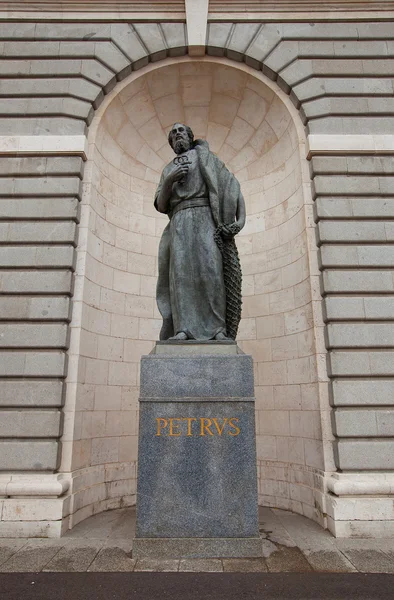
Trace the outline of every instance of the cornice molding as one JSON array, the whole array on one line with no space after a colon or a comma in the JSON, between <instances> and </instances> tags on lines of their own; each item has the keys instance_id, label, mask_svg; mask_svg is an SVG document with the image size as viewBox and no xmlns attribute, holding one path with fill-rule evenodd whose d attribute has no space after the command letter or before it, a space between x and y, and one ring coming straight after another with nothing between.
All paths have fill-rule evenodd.
<instances>
[{"instance_id":1,"label":"cornice molding","mask_svg":"<svg viewBox=\"0 0 394 600\"><path fill-rule=\"evenodd\" d=\"M118 20L185 20L185 0L152 0L148 1L110 0L67 0L59 2L52 0L0 0L0 18L21 19L31 19L39 13L42 19L54 18L54 13L61 18L71 19ZM323 2L319 0L209 0L208 20L218 21L231 19L239 21L260 20L302 19L309 20L314 18L329 19L348 18L355 13L360 13L366 18L389 18L394 16L394 0L327 0Z\"/></svg>"},{"instance_id":2,"label":"cornice molding","mask_svg":"<svg viewBox=\"0 0 394 600\"><path fill-rule=\"evenodd\" d=\"M302 12L306 13L311 12L316 13L320 12L325 13L329 11L369 11L374 12L394 10L394 0L327 0L324 2L314 0L251 0L247 1L231 0L210 0L209 5L209 10L210 14L223 12L228 14L231 13L257 13L272 12L276 13L285 12Z\"/></svg>"},{"instance_id":3,"label":"cornice molding","mask_svg":"<svg viewBox=\"0 0 394 600\"><path fill-rule=\"evenodd\" d=\"M162 0L139 1L117 0L69 0L58 2L51 0L40 0L36 1L26 0L18 0L14 1L6 0L0 0L0 10L6 10L11 12L22 11L41 11L66 12L70 11L75 12L116 12L141 13L162 12L167 13L180 12L185 13L185 0L174 0L170 1Z\"/></svg>"}]
</instances>

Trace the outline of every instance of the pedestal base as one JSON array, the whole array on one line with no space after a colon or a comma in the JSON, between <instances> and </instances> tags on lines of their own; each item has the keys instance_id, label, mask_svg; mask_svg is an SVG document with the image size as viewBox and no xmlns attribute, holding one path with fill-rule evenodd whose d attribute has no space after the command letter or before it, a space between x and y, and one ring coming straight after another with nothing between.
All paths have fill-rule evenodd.
<instances>
[{"instance_id":1,"label":"pedestal base","mask_svg":"<svg viewBox=\"0 0 394 600\"><path fill-rule=\"evenodd\" d=\"M202 344L186 341L158 345L152 354L141 360L141 382L136 532L133 555L139 557L222 557L231 556L256 557L262 555L262 545L259 538L258 519L253 370L252 359L240 351L234 342L227 343L213 342Z\"/></svg>"},{"instance_id":2,"label":"pedestal base","mask_svg":"<svg viewBox=\"0 0 394 600\"><path fill-rule=\"evenodd\" d=\"M253 558L262 556L262 542L260 538L147 538L136 538L133 543L132 557L137 559L148 558L152 559L203 558Z\"/></svg>"}]
</instances>

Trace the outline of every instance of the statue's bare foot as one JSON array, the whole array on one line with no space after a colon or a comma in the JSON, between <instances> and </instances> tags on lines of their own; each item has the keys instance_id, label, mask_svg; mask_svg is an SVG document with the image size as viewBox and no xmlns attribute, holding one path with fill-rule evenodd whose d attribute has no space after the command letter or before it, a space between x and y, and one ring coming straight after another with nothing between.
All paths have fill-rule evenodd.
<instances>
[{"instance_id":1,"label":"statue's bare foot","mask_svg":"<svg viewBox=\"0 0 394 600\"><path fill-rule=\"evenodd\" d=\"M230 341L230 337L229 339L223 332L220 332L216 334L214 339L218 341Z\"/></svg>"},{"instance_id":2,"label":"statue's bare foot","mask_svg":"<svg viewBox=\"0 0 394 600\"><path fill-rule=\"evenodd\" d=\"M187 334L184 332L182 331L180 332L174 336L169 338L171 340L187 340L188 338Z\"/></svg>"}]
</instances>

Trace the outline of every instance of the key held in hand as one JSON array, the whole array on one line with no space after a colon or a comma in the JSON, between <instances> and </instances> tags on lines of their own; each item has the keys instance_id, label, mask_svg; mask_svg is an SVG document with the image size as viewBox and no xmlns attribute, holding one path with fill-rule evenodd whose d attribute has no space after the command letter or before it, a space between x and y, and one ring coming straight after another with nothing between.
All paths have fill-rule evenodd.
<instances>
[{"instance_id":1,"label":"key held in hand","mask_svg":"<svg viewBox=\"0 0 394 600\"><path fill-rule=\"evenodd\" d=\"M186 155L180 155L182 156L178 156L173 159L173 163L178 166L186 166L192 164ZM186 180L184 176L183 178L178 181L179 185L183 185Z\"/></svg>"}]
</instances>

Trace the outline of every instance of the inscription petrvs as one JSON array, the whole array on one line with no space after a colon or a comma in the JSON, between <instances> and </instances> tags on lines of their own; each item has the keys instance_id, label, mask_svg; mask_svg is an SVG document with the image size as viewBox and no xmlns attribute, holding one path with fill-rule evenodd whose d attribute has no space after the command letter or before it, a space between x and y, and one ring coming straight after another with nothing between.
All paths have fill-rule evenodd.
<instances>
[{"instance_id":1,"label":"inscription petrvs","mask_svg":"<svg viewBox=\"0 0 394 600\"><path fill-rule=\"evenodd\" d=\"M156 436L179 437L183 436L188 437L218 436L229 435L234 437L240 435L241 429L237 424L240 420L234 417L230 418L209 418L201 417L197 418L191 417L181 417L179 418L156 418Z\"/></svg>"}]
</instances>

